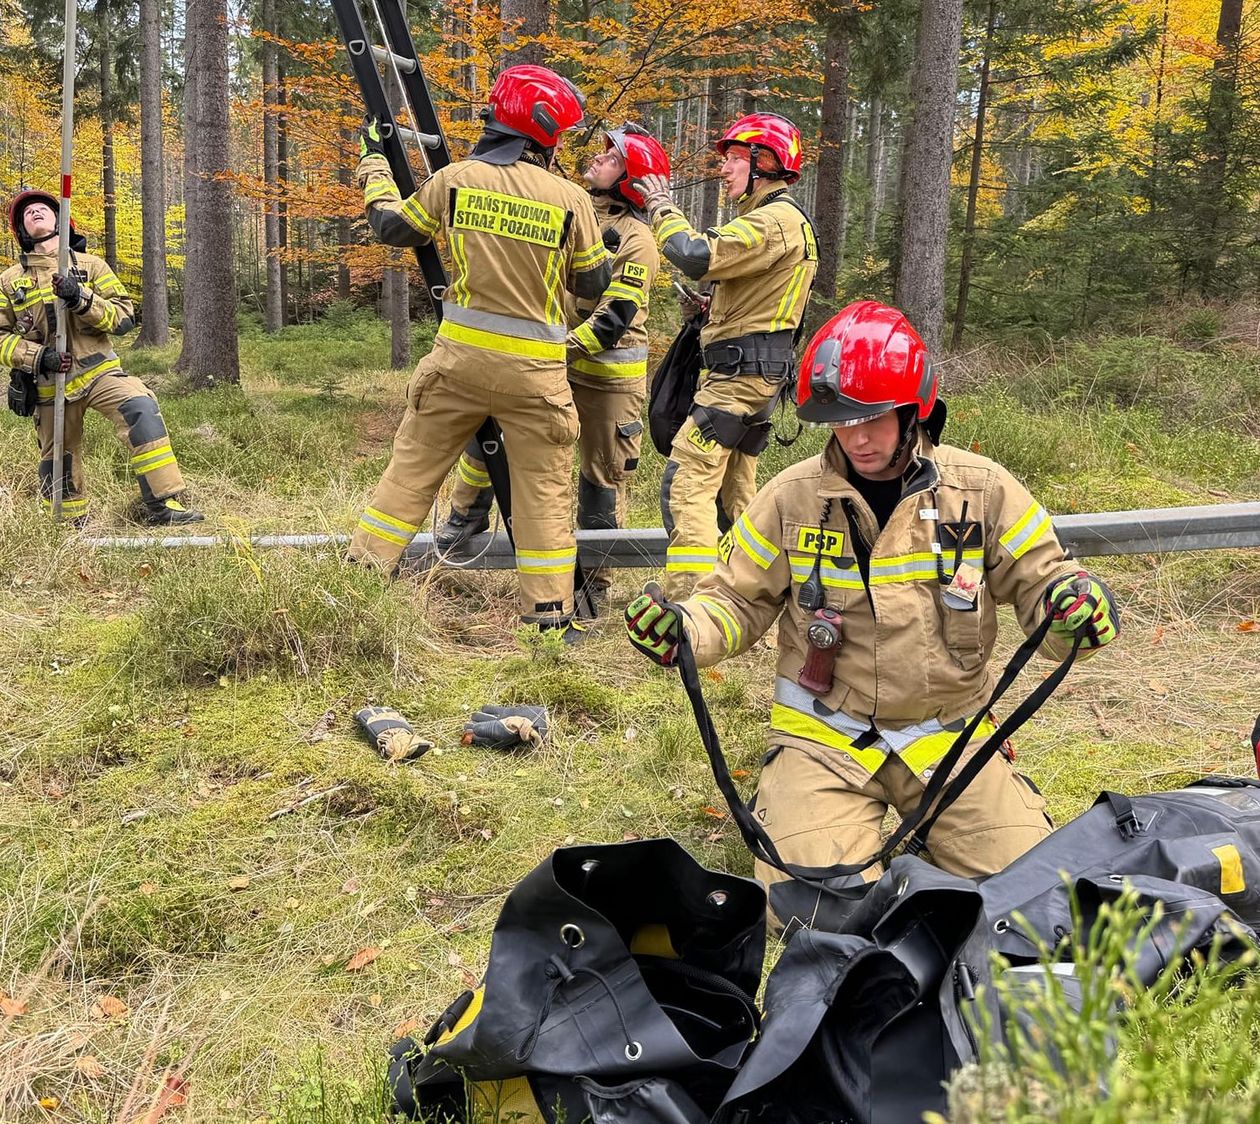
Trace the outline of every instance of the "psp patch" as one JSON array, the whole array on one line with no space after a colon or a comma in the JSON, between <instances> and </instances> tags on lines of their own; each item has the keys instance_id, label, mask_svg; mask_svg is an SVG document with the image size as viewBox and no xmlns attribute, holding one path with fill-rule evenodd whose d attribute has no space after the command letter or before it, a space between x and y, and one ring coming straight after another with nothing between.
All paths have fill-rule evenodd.
<instances>
[{"instance_id":1,"label":"psp patch","mask_svg":"<svg viewBox=\"0 0 1260 1124\"><path fill-rule=\"evenodd\" d=\"M646 284L648 276L648 270L646 266L635 262L626 262L622 268L622 281L641 288Z\"/></svg>"},{"instance_id":2,"label":"psp patch","mask_svg":"<svg viewBox=\"0 0 1260 1124\"><path fill-rule=\"evenodd\" d=\"M842 532L816 528L799 528L797 537L796 550L805 553L812 554L821 553L827 555L838 555L842 553L844 536Z\"/></svg>"},{"instance_id":3,"label":"psp patch","mask_svg":"<svg viewBox=\"0 0 1260 1124\"><path fill-rule=\"evenodd\" d=\"M709 453L716 447L718 443L716 438L706 438L699 426L693 426L688 434L687 438L688 442L702 452Z\"/></svg>"}]
</instances>

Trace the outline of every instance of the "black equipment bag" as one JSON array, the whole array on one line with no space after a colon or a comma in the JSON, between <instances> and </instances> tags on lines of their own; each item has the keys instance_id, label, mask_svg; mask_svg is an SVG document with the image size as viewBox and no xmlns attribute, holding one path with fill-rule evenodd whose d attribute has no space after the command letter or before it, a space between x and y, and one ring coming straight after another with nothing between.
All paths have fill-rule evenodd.
<instances>
[{"instance_id":1,"label":"black equipment bag","mask_svg":"<svg viewBox=\"0 0 1260 1124\"><path fill-rule=\"evenodd\" d=\"M38 401L35 376L22 370L15 368L10 370L10 382L7 395L8 409L19 417L30 417L34 415Z\"/></svg>"},{"instance_id":2,"label":"black equipment bag","mask_svg":"<svg viewBox=\"0 0 1260 1124\"><path fill-rule=\"evenodd\" d=\"M1071 897L1076 896L1080 925L1091 929L1103 904L1133 889L1142 906L1162 905L1161 918L1145 926L1132 962L1138 982L1151 984L1168 965L1213 948L1219 961L1228 961L1257 946L1260 923L1260 782L1211 777L1182 790L1129 798L1111 793L999 873L978 883L941 872L910 856L899 856L834 933L797 929L767 982L763 1031L718 1114L720 1124L898 1124L947 1110L944 1087L956 1069L978 1057L972 1027L985 1026L1001 1036L1008 1013L999 1009L990 979L990 953L1001 952L1025 989L1046 971L1037 945L1059 950L1060 966L1070 972ZM983 996L988 1018L966 1017ZM1028 935L1011 917L1017 911L1033 929ZM1059 979L1073 993L1071 976Z\"/></svg>"},{"instance_id":3,"label":"black equipment bag","mask_svg":"<svg viewBox=\"0 0 1260 1124\"><path fill-rule=\"evenodd\" d=\"M686 1121L693 1105L707 1119L720 1103L757 1030L758 1017L753 998L759 983L765 943L765 893L756 881L704 869L673 839L558 849L509 893L495 927L483 986L458 998L420 1044L408 1039L394 1046L390 1080L399 1110L411 1115L441 1107L459 1120L468 1097L484 1111L521 1112L524 1121L551 1121L558 1105L569 1121L583 1120L598 1107L605 1120ZM654 1102L664 1115L632 1112Z\"/></svg>"},{"instance_id":4,"label":"black equipment bag","mask_svg":"<svg viewBox=\"0 0 1260 1124\"><path fill-rule=\"evenodd\" d=\"M980 885L995 948L1015 964L1038 959L1035 943L1011 915L1018 911L1039 937L1051 946L1070 932L1073 923L1069 890L1063 876L1069 874L1080 904L1082 923L1089 925L1103 902L1120 896L1127 882L1146 900L1163 900L1165 913L1139 957L1139 973L1143 982L1153 982L1169 959L1210 943L1227 914L1251 929L1260 928L1260 782L1209 776L1182 790L1131 797L1104 791L1091 809L1052 833L1046 840Z\"/></svg>"},{"instance_id":5,"label":"black equipment bag","mask_svg":"<svg viewBox=\"0 0 1260 1124\"><path fill-rule=\"evenodd\" d=\"M662 456L668 456L675 436L688 417L697 389L702 363L702 352L700 344L701 318L697 317L684 323L655 371L650 391L648 417L650 435L654 446Z\"/></svg>"}]
</instances>

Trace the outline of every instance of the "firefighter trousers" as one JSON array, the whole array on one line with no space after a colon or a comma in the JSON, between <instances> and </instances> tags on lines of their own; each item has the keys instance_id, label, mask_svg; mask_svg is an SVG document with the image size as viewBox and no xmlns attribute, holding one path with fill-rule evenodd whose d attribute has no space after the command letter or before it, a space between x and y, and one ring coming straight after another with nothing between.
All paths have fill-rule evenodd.
<instances>
[{"instance_id":1,"label":"firefighter trousers","mask_svg":"<svg viewBox=\"0 0 1260 1124\"><path fill-rule=\"evenodd\" d=\"M693 412L675 435L661 483L661 508L663 524L668 534L665 593L672 601L687 598L696 581L715 567L719 538L747 507L756 491L756 457L726 446L706 431ZM727 375L704 372L693 404L745 418L767 407L779 391L782 383L753 374Z\"/></svg>"},{"instance_id":2,"label":"firefighter trousers","mask_svg":"<svg viewBox=\"0 0 1260 1124\"><path fill-rule=\"evenodd\" d=\"M641 418L646 391L646 379L619 380L615 387L593 387L578 383L570 384L580 424L579 445L580 467L578 489L577 526L583 529L610 529L625 526L627 483L638 464L643 426ZM451 493L451 509L465 516L479 504L488 508L489 477L474 439L459 457L456 480ZM611 579L606 567L586 575L589 586L606 589Z\"/></svg>"},{"instance_id":3,"label":"firefighter trousers","mask_svg":"<svg viewBox=\"0 0 1260 1124\"><path fill-rule=\"evenodd\" d=\"M771 750L762 771L755 800L756 816L774 842L781 858L792 864L822 867L865 860L880 849L882 824L889 807L903 816L915 810L932 772L931 766L913 772L915 743L901 754L890 752L864 783L855 774L852 756L829 746L783 746ZM1052 827L1043 797L1000 752L991 757L968 787L934 824L921 857L948 872L976 879L999 871L1050 834ZM771 925L786 927L792 920L809 925L811 918L798 915L811 910L818 901L818 891L791 880L780 871L758 861L755 875L768 886ZM876 881L884 871L878 864L844 881L854 884ZM974 735L972 745L980 745L995 726L985 720ZM942 753L955 735L932 735L942 741Z\"/></svg>"},{"instance_id":4,"label":"firefighter trousers","mask_svg":"<svg viewBox=\"0 0 1260 1124\"><path fill-rule=\"evenodd\" d=\"M513 499L512 519L522 618L528 623L561 624L573 616L573 572L577 550L570 517L572 503L571 448L578 436L578 422L571 391L561 382L554 394L514 395L470 387L459 376L436 368L425 360L409 383L405 414L395 437L392 458L357 526L350 547L350 559L377 564L391 571L425 520L440 485L465 445L488 416L494 416L503 431Z\"/></svg>"},{"instance_id":5,"label":"firefighter trousers","mask_svg":"<svg viewBox=\"0 0 1260 1124\"><path fill-rule=\"evenodd\" d=\"M129 450L131 468L136 477L142 499L147 502L164 499L184 492L185 486L157 400L145 383L134 376L107 374L97 377L84 395L64 407L63 515L70 520L87 514L88 502L82 460L83 419L88 409L97 411L112 423L120 440ZM40 446L39 476L42 506L50 512L52 504L53 478L54 410L50 404L37 407L35 422Z\"/></svg>"}]
</instances>

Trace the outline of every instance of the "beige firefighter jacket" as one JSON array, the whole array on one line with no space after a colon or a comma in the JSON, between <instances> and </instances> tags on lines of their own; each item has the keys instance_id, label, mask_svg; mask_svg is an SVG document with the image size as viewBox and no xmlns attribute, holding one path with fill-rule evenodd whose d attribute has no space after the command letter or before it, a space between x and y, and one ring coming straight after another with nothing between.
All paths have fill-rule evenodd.
<instances>
[{"instance_id":1,"label":"beige firefighter jacket","mask_svg":"<svg viewBox=\"0 0 1260 1124\"><path fill-rule=\"evenodd\" d=\"M1043 597L1051 582L1080 568L1065 557L1046 512L1008 471L987 458L947 445L936 447L924 436L906 476L902 498L881 533L869 507L846 478L846 463L833 437L822 454L786 469L766 484L720 542L718 565L681 605L699 665L708 665L747 649L778 619L778 667L770 736L773 745L845 745L872 724L893 745L898 731L913 728L913 737L975 713L987 702L996 681L989 663L997 631L997 604L1012 604L1025 634L1033 632L1043 615ZM844 615L832 689L821 698L808 693L797 682L807 651L805 631L813 616L800 608L796 597L817 559L821 533L822 552L819 568L827 605ZM955 542L947 524L959 522L965 502L967 522L977 526L964 534L963 561L984 574L974 612L948 608L941 595L954 572ZM862 578L852 544L855 533L870 545L869 591ZM1067 651L1055 640L1047 640L1042 654L1059 657Z\"/></svg>"},{"instance_id":2,"label":"beige firefighter jacket","mask_svg":"<svg viewBox=\"0 0 1260 1124\"><path fill-rule=\"evenodd\" d=\"M569 381L597 389L636 389L646 378L649 340L647 324L651 291L660 267L659 254L648 224L625 204L606 195L592 197L602 232L616 231L621 240L612 258L612 279L597 301L578 299L574 303L568 342L570 346Z\"/></svg>"},{"instance_id":3,"label":"beige firefighter jacket","mask_svg":"<svg viewBox=\"0 0 1260 1124\"><path fill-rule=\"evenodd\" d=\"M711 285L712 297L707 320L701 331L702 347L749 334L795 329L802 320L817 264L818 252L812 229L804 214L785 196L783 183L774 181L762 184L737 207L738 216L727 224L701 232L694 230L680 210L672 206L657 209L652 216L653 231L663 254L694 280Z\"/></svg>"},{"instance_id":4,"label":"beige firefighter jacket","mask_svg":"<svg viewBox=\"0 0 1260 1124\"><path fill-rule=\"evenodd\" d=\"M557 393L565 389L566 351L565 292L594 300L606 289L610 275L608 258L588 193L526 158L504 167L476 160L457 161L438 170L408 198L402 201L384 156L369 155L359 163L357 174L369 220L378 238L390 245L419 245L445 233L453 274L443 297L443 316L431 357L442 369L457 370L468 385L487 390L528 395Z\"/></svg>"},{"instance_id":5,"label":"beige firefighter jacket","mask_svg":"<svg viewBox=\"0 0 1260 1124\"><path fill-rule=\"evenodd\" d=\"M104 260L87 252L70 252L70 270L92 298L85 310L69 314L67 349L73 357L73 365L66 377L66 400L71 402L83 397L97 378L108 373L122 373L121 364L108 339L112 335L122 336L134 326L134 306L121 281ZM52 290L52 276L57 270L57 256L45 253L22 254L19 262L0 274L0 369L15 368L35 374L39 402L51 403L55 396L55 375L40 374L35 368L42 346L56 347L56 313L49 312L58 301Z\"/></svg>"}]
</instances>

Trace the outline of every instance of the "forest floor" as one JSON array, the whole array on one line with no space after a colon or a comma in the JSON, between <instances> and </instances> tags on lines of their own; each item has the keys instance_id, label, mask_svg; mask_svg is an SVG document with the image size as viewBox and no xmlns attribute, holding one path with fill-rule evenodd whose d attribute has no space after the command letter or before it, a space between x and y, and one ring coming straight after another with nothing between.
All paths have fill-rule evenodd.
<instances>
[{"instance_id":1,"label":"forest floor","mask_svg":"<svg viewBox=\"0 0 1260 1124\"><path fill-rule=\"evenodd\" d=\"M380 324L351 317L242 339L243 387L187 393L168 369L178 349L123 357L158 393L206 530L239 536L233 547L195 551L99 550L51 529L35 507L35 444L27 422L1 419L0 586L0 1121L379 1121L383 1049L401 1027L424 1027L484 970L491 929L506 890L559 844L672 835L706 864L750 874L751 862L720 805L677 681L630 654L615 614L590 643L571 651L517 632L512 574L444 573L390 583L342 564L336 550L250 550L249 532L347 532L385 462L407 375L374 366L388 346ZM1104 338L1031 353L975 351L944 366L951 413L947 439L1003 460L1055 513L1260 499L1260 365L1252 346L1147 336ZM1123 635L1104 655L1082 666L1018 738L1019 765L1039 781L1059 821L1083 811L1103 787L1132 792L1171 788L1204 772L1254 773L1247 737L1260 703L1260 550L1093 560L1125 606ZM751 787L762 749L773 654L761 646L709 673L704 683L737 774ZM545 749L509 756L460 747L462 723L482 702L547 703L555 721ZM126 519L133 494L125 456L102 421L88 421L87 471L96 505L90 533L145 533ZM351 715L367 702L396 706L437 748L412 763L388 765L357 736ZM633 525L655 526L660 457L647 451L633 490ZM764 457L762 478L819 446L817 430ZM619 571L613 605L623 604L648 574ZM1256 1112L1252 1089L1223 1091ZM1183 1109L1207 1094L1186 1081ZM1008 621L1001 656L1016 638Z\"/></svg>"}]
</instances>

